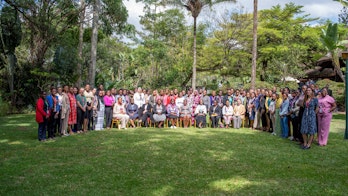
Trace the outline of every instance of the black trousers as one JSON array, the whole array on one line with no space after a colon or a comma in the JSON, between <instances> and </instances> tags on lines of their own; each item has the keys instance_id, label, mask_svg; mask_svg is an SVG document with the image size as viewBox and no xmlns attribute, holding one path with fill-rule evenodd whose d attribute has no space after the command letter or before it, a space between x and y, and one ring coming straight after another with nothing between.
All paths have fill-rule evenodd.
<instances>
[{"instance_id":1,"label":"black trousers","mask_svg":"<svg viewBox=\"0 0 348 196\"><path fill-rule=\"evenodd\" d=\"M259 111L261 115L262 113L261 117L262 125L262 127L267 127L267 117L266 116L267 114L264 110L263 115L261 109L260 111Z\"/></svg>"},{"instance_id":2,"label":"black trousers","mask_svg":"<svg viewBox=\"0 0 348 196\"><path fill-rule=\"evenodd\" d=\"M78 107L77 110L77 131L81 131L82 129L83 123L85 118L83 117L85 117L85 113L82 109Z\"/></svg>"},{"instance_id":3,"label":"black trousers","mask_svg":"<svg viewBox=\"0 0 348 196\"><path fill-rule=\"evenodd\" d=\"M150 118L151 122L154 122L153 117L151 112L147 112L144 114L142 114L140 120L141 118L142 122L144 122L145 127L148 127L148 123L147 118Z\"/></svg>"},{"instance_id":4,"label":"black trousers","mask_svg":"<svg viewBox=\"0 0 348 196\"><path fill-rule=\"evenodd\" d=\"M47 125L48 134L48 138L52 138L55 137L55 132L57 125L58 120L59 118L56 119L54 118L56 114L56 112L51 112L51 114L48 120Z\"/></svg>"},{"instance_id":5,"label":"black trousers","mask_svg":"<svg viewBox=\"0 0 348 196\"><path fill-rule=\"evenodd\" d=\"M88 108L85 113L85 119L86 119L88 120L87 125L88 130L91 130L91 124L93 128L93 111L92 109L88 110Z\"/></svg>"},{"instance_id":6,"label":"black trousers","mask_svg":"<svg viewBox=\"0 0 348 196\"><path fill-rule=\"evenodd\" d=\"M212 116L211 119L212 123L212 127L214 128L218 127L219 119L220 121L220 116Z\"/></svg>"},{"instance_id":7,"label":"black trousers","mask_svg":"<svg viewBox=\"0 0 348 196\"><path fill-rule=\"evenodd\" d=\"M112 120L113 114L112 107L110 106L106 106L105 109L105 113L106 127L111 127Z\"/></svg>"},{"instance_id":8,"label":"black trousers","mask_svg":"<svg viewBox=\"0 0 348 196\"><path fill-rule=\"evenodd\" d=\"M302 134L300 133L299 118L298 116L294 117L291 117L291 121L293 129L293 136L294 138L300 140L298 141L303 142Z\"/></svg>"}]
</instances>

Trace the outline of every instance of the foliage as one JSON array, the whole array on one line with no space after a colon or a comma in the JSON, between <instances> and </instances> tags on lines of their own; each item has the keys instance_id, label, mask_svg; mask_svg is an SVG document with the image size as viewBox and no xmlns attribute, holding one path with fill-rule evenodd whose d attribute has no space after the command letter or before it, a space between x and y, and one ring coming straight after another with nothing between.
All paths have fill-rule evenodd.
<instances>
[{"instance_id":1,"label":"foliage","mask_svg":"<svg viewBox=\"0 0 348 196\"><path fill-rule=\"evenodd\" d=\"M279 5L275 6L268 10L264 10L260 11L260 20L258 45L259 55L258 61L260 65L259 67L260 79L270 82L278 82L282 78L287 76L300 77L302 76L304 66L300 66L304 64L306 65L311 64L317 59L313 59L313 53L320 51L320 42L318 42L318 35L319 31L313 31L311 27L307 24L316 20L316 18L310 18L308 14L303 14L302 10L303 6L299 6L292 3L288 3L283 8Z\"/></svg>"},{"instance_id":2,"label":"foliage","mask_svg":"<svg viewBox=\"0 0 348 196\"><path fill-rule=\"evenodd\" d=\"M326 87L324 86L328 85L330 90L332 90L333 97L334 97L338 106L339 110L344 110L345 106L345 92L344 83L341 83L333 81L327 79L323 79L316 82L317 86L318 84L319 88L321 88Z\"/></svg>"},{"instance_id":3,"label":"foliage","mask_svg":"<svg viewBox=\"0 0 348 196\"><path fill-rule=\"evenodd\" d=\"M329 144L325 147L319 147L313 144L310 150L304 152L296 143L272 136L268 133L247 129L214 129L208 128L199 130L194 128L173 130L169 129L140 128L121 131L114 129L110 131L99 131L59 138L45 143L38 143L37 138L37 125L34 120L36 116L31 115L14 115L0 118L0 158L1 162L0 173L0 195L48 195L54 192L66 195L184 195L252 195L256 193L260 195L302 195L306 193L317 195L345 195L348 176L347 153L347 141L343 140L344 124L344 115L334 115L331 125Z\"/></svg>"},{"instance_id":4,"label":"foliage","mask_svg":"<svg viewBox=\"0 0 348 196\"><path fill-rule=\"evenodd\" d=\"M335 69L335 70L340 77L342 81L345 81L345 79L342 73L339 61L339 50L345 48L342 46L342 42L340 41L338 29L338 25L336 22L335 24L329 23L326 30L322 29L322 33L320 37L320 40L327 51L331 56L333 60L333 65Z\"/></svg>"}]
</instances>

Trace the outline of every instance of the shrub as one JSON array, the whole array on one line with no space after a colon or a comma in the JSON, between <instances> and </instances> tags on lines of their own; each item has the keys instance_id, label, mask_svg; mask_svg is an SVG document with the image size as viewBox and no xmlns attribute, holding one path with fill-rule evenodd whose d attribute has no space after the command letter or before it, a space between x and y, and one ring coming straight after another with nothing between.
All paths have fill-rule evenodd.
<instances>
[{"instance_id":1,"label":"shrub","mask_svg":"<svg viewBox=\"0 0 348 196\"><path fill-rule=\"evenodd\" d=\"M332 81L328 79L324 79L316 82L317 86L318 84L319 88L321 88L326 87L324 86L329 85L329 89L333 90L332 91L332 94L335 99L339 110L344 110L345 106L345 89L344 84L345 83Z\"/></svg>"}]
</instances>

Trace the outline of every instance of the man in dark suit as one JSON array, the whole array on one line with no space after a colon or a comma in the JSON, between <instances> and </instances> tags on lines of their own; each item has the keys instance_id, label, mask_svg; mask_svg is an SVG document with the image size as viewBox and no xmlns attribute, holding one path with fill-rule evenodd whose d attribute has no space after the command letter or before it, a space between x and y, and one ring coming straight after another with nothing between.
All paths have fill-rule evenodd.
<instances>
[{"instance_id":1,"label":"man in dark suit","mask_svg":"<svg viewBox=\"0 0 348 196\"><path fill-rule=\"evenodd\" d=\"M209 115L211 119L212 123L212 127L215 128L219 127L218 126L219 121L221 116L221 107L219 107L216 100L215 100L209 110Z\"/></svg>"},{"instance_id":2,"label":"man in dark suit","mask_svg":"<svg viewBox=\"0 0 348 196\"><path fill-rule=\"evenodd\" d=\"M144 122L145 127L148 127L148 123L149 123L147 119L150 118L150 121L154 122L152 115L152 105L148 102L150 101L146 100L145 104L142 105L139 110L139 115L140 113L139 119L141 119L141 122Z\"/></svg>"}]
</instances>

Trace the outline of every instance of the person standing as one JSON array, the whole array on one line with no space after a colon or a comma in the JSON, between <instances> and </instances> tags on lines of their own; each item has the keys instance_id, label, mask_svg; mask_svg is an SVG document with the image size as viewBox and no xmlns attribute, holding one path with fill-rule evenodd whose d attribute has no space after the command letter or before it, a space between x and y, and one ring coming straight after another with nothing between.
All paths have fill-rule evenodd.
<instances>
[{"instance_id":1,"label":"person standing","mask_svg":"<svg viewBox=\"0 0 348 196\"><path fill-rule=\"evenodd\" d=\"M276 98L276 93L272 93L269 106L268 107L270 117L268 118L270 118L270 122L272 126L272 135L276 135L276 131L275 133L276 127L276 102L277 96Z\"/></svg>"},{"instance_id":2,"label":"person standing","mask_svg":"<svg viewBox=\"0 0 348 196\"><path fill-rule=\"evenodd\" d=\"M93 124L93 109L92 111L93 105L94 95L91 89L89 84L86 84L85 89L84 95L86 99L87 103L87 108L85 114L85 121L87 121L87 124L88 130L92 130Z\"/></svg>"},{"instance_id":3,"label":"person standing","mask_svg":"<svg viewBox=\"0 0 348 196\"><path fill-rule=\"evenodd\" d=\"M292 126L293 132L293 137L295 141L299 141L302 145L303 141L302 136L300 132L299 121L299 112L300 108L298 104L299 99L299 95L298 91L294 90L291 93L293 98L290 101L289 109Z\"/></svg>"},{"instance_id":4,"label":"person standing","mask_svg":"<svg viewBox=\"0 0 348 196\"><path fill-rule=\"evenodd\" d=\"M94 106L96 109L97 115L95 123L95 130L103 130L104 120L105 111L104 96L104 91L100 90L102 91L99 91L97 96L95 98L95 102Z\"/></svg>"},{"instance_id":5,"label":"person standing","mask_svg":"<svg viewBox=\"0 0 348 196\"><path fill-rule=\"evenodd\" d=\"M280 111L279 114L281 121L282 138L286 138L288 137L289 129L288 122L289 104L288 95L287 93L283 93L283 101L280 107Z\"/></svg>"},{"instance_id":6,"label":"person standing","mask_svg":"<svg viewBox=\"0 0 348 196\"><path fill-rule=\"evenodd\" d=\"M314 134L317 132L316 115L318 112L318 99L314 97L316 96L311 88L307 88L306 93L303 104L304 106L304 111L302 119L301 127L301 131L303 138L304 142L302 146L303 149L308 149L310 148L314 138Z\"/></svg>"},{"instance_id":7,"label":"person standing","mask_svg":"<svg viewBox=\"0 0 348 196\"><path fill-rule=\"evenodd\" d=\"M210 102L210 98L207 94L207 92L205 89L203 92L203 97L202 97L204 105L207 107L207 111L209 111L211 105Z\"/></svg>"},{"instance_id":8,"label":"person standing","mask_svg":"<svg viewBox=\"0 0 348 196\"><path fill-rule=\"evenodd\" d=\"M56 90L53 86L51 89L51 94L46 96L46 100L47 100L50 113L50 117L48 120L47 125L48 137L49 139L53 139L55 136L55 130L58 124L57 122L59 117L59 114L60 106L58 102L58 97L56 94Z\"/></svg>"},{"instance_id":9,"label":"person standing","mask_svg":"<svg viewBox=\"0 0 348 196\"><path fill-rule=\"evenodd\" d=\"M107 90L106 93L107 94L103 97L105 106L105 117L106 125L106 129L110 129L112 121L113 115L112 109L114 104L115 103L110 90Z\"/></svg>"},{"instance_id":10,"label":"person standing","mask_svg":"<svg viewBox=\"0 0 348 196\"><path fill-rule=\"evenodd\" d=\"M42 142L46 141L46 129L47 121L50 115L48 107L48 104L45 98L46 96L46 92L41 92L40 96L36 103L36 121L38 124L38 140Z\"/></svg>"},{"instance_id":11,"label":"person standing","mask_svg":"<svg viewBox=\"0 0 348 196\"><path fill-rule=\"evenodd\" d=\"M332 113L336 108L336 104L334 98L333 98L329 95L328 94L327 88L323 88L321 91L321 98L318 99L319 107L319 112L317 116L318 118L318 138L319 146L326 146L327 144L329 133L330 128L330 124L332 117Z\"/></svg>"},{"instance_id":12,"label":"person standing","mask_svg":"<svg viewBox=\"0 0 348 196\"><path fill-rule=\"evenodd\" d=\"M86 107L86 97L85 99L83 92L84 94L84 88L80 88L79 92L80 93L76 95L77 111L77 133L81 133L85 131L86 127L85 128L84 122Z\"/></svg>"},{"instance_id":13,"label":"person standing","mask_svg":"<svg viewBox=\"0 0 348 196\"><path fill-rule=\"evenodd\" d=\"M68 125L68 121L70 113L70 101L68 95L69 88L68 85L64 85L63 89L62 98L61 121L61 129L60 131L62 136L69 136L69 134L67 132Z\"/></svg>"},{"instance_id":14,"label":"person standing","mask_svg":"<svg viewBox=\"0 0 348 196\"><path fill-rule=\"evenodd\" d=\"M136 93L135 91L134 97L133 95L134 101L134 103L139 107L141 107L144 103L145 105L145 97L144 93L143 93L141 88L139 86Z\"/></svg>"},{"instance_id":15,"label":"person standing","mask_svg":"<svg viewBox=\"0 0 348 196\"><path fill-rule=\"evenodd\" d=\"M70 87L68 95L70 103L70 113L68 121L68 124L69 134L73 134L73 127L77 122L77 111L76 98L74 94L74 88L72 87Z\"/></svg>"}]
</instances>

